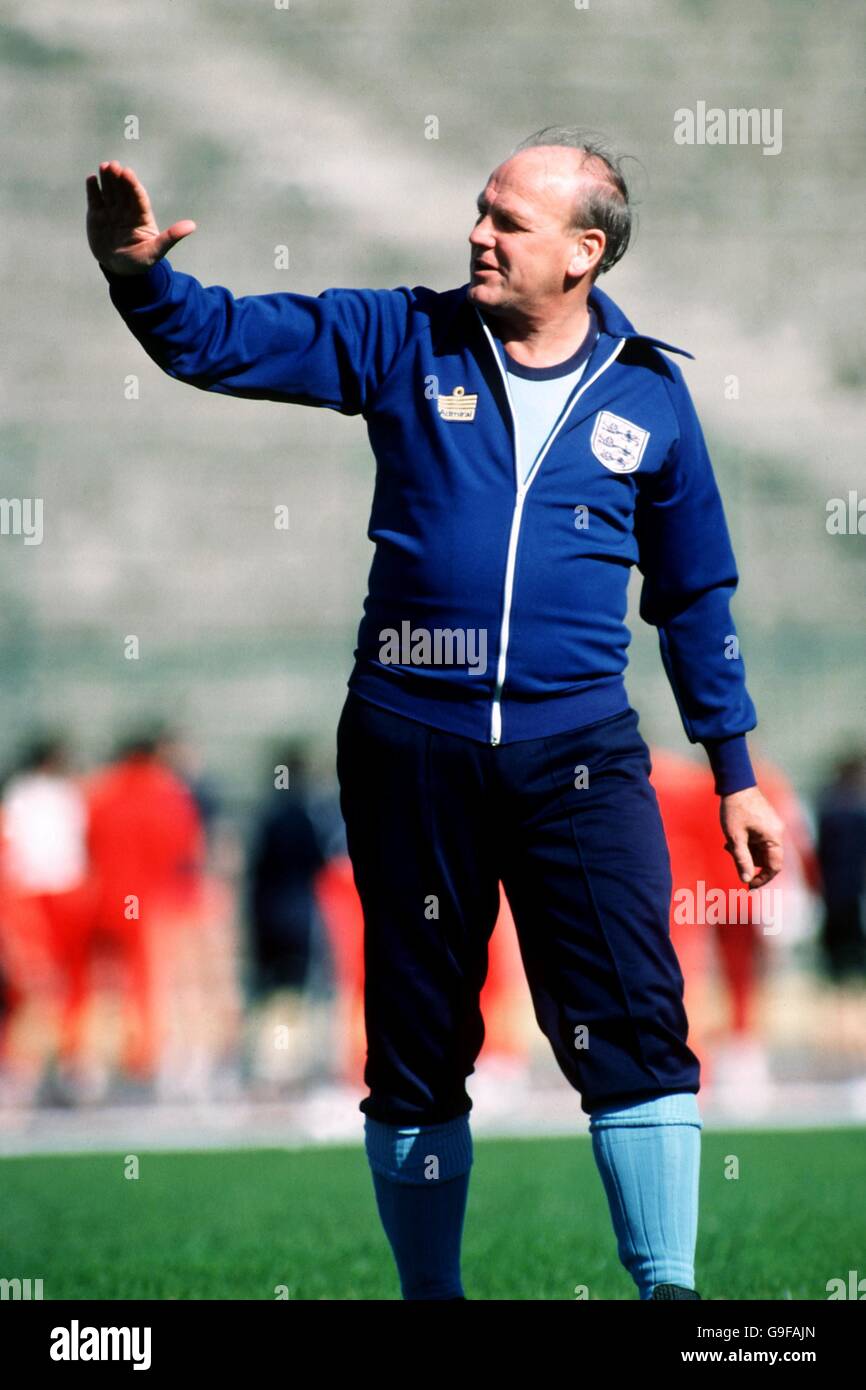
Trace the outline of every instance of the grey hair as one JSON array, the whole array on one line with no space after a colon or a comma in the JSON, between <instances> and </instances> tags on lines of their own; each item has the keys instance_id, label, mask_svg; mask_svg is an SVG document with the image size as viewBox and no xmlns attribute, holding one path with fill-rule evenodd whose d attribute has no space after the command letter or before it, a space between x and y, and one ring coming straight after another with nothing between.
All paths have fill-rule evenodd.
<instances>
[{"instance_id":1,"label":"grey hair","mask_svg":"<svg viewBox=\"0 0 866 1390\"><path fill-rule=\"evenodd\" d=\"M535 132L522 141L511 151L513 155L530 148L541 146L565 146L583 151L582 169L592 176L592 181L582 187L572 214L570 227L575 230L598 228L604 231L606 240L603 254L593 274L593 280L614 266L626 252L632 232L632 213L627 185L621 168L621 161L604 142L589 132L573 126L549 126Z\"/></svg>"}]
</instances>

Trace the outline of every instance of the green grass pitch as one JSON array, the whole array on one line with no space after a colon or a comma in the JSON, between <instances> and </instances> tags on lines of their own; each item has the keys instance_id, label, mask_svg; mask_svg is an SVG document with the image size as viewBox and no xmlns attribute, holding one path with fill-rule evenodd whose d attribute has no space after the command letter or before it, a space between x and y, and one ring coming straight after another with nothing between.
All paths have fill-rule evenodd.
<instances>
[{"instance_id":1,"label":"green grass pitch","mask_svg":"<svg viewBox=\"0 0 866 1390\"><path fill-rule=\"evenodd\" d=\"M0 1160L0 1277L42 1279L45 1299L274 1299L277 1286L286 1285L291 1299L381 1300L399 1298L397 1280L378 1220L363 1148L323 1148L294 1151L258 1150L139 1154L140 1177L125 1178L125 1154L19 1157ZM866 1270L866 1206L862 1198L866 1129L703 1133L701 1213L697 1258L698 1288L709 1299L826 1299L827 1280ZM470 1300L574 1300L576 1286L588 1286L590 1299L634 1300L637 1291L618 1262L606 1202L587 1136L570 1139L477 1140L464 1241L463 1275Z\"/></svg>"}]
</instances>

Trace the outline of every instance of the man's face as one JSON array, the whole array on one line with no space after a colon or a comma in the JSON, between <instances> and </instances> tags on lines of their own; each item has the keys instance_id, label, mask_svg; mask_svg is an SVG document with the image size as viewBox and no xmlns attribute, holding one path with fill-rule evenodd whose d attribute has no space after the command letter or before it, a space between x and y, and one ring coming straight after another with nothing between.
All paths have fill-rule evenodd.
<instances>
[{"instance_id":1,"label":"man's face","mask_svg":"<svg viewBox=\"0 0 866 1390\"><path fill-rule=\"evenodd\" d=\"M560 307L582 234L568 228L578 189L576 178L580 165L579 151L559 147L535 147L511 157L493 172L478 199L479 214L469 238L471 249L469 298L481 309L503 314L510 310L542 316L547 309Z\"/></svg>"}]
</instances>

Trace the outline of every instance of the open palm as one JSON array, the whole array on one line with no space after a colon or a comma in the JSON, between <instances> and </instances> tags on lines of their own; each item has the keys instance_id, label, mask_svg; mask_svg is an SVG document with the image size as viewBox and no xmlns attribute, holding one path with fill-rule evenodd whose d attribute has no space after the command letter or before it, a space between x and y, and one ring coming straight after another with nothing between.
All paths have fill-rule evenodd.
<instances>
[{"instance_id":1,"label":"open palm","mask_svg":"<svg viewBox=\"0 0 866 1390\"><path fill-rule=\"evenodd\" d=\"M160 232L146 191L133 170L115 160L100 163L101 187L97 175L89 175L86 180L87 202L87 237L93 255L107 269L117 274L142 274L166 255L179 240L196 230L196 222L187 219L176 222L165 231Z\"/></svg>"}]
</instances>

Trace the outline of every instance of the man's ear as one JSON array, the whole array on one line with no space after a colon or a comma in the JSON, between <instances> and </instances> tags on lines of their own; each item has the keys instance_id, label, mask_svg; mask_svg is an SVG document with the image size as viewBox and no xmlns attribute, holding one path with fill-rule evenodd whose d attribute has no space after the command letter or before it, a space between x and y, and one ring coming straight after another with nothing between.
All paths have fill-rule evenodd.
<instances>
[{"instance_id":1,"label":"man's ear","mask_svg":"<svg viewBox=\"0 0 866 1390\"><path fill-rule=\"evenodd\" d=\"M595 270L603 256L606 244L605 232L597 228L589 228L580 231L575 242L568 268L569 274L579 279Z\"/></svg>"}]
</instances>

